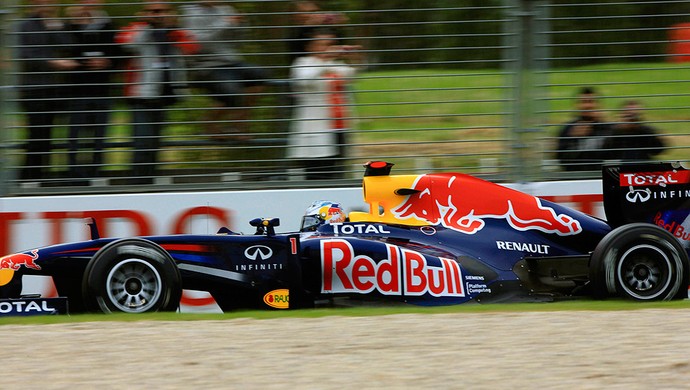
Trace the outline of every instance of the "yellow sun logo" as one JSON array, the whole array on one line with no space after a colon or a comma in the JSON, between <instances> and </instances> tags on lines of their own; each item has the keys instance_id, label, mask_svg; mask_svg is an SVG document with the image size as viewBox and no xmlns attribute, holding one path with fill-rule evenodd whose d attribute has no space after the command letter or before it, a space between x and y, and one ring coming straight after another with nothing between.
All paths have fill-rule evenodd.
<instances>
[{"instance_id":1,"label":"yellow sun logo","mask_svg":"<svg viewBox=\"0 0 690 390\"><path fill-rule=\"evenodd\" d=\"M0 286L3 286L9 283L12 279L15 271L11 269L0 269Z\"/></svg>"}]
</instances>

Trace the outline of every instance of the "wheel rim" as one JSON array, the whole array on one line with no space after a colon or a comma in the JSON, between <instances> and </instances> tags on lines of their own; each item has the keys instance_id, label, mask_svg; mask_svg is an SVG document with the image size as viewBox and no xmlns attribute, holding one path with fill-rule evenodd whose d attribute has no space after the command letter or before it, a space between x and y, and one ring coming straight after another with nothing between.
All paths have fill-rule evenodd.
<instances>
[{"instance_id":1,"label":"wheel rim","mask_svg":"<svg viewBox=\"0 0 690 390\"><path fill-rule=\"evenodd\" d=\"M634 246L630 248L622 255L618 264L617 272L617 276L620 283L625 292L636 299L647 300L654 299L663 294L672 282L672 261L666 253L657 247L650 245L644 244Z\"/></svg>"},{"instance_id":2,"label":"wheel rim","mask_svg":"<svg viewBox=\"0 0 690 390\"><path fill-rule=\"evenodd\" d=\"M107 277L106 282L107 293L110 301L120 311L134 313L143 312L152 308L158 300L161 294L162 284L160 275L156 269L149 263L140 259L127 259L118 263L112 268Z\"/></svg>"}]
</instances>

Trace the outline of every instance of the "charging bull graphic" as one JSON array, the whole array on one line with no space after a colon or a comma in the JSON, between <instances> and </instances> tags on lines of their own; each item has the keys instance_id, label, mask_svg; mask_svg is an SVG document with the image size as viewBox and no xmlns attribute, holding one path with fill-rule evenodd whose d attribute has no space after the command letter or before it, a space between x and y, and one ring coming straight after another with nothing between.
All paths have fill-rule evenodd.
<instances>
[{"instance_id":1,"label":"charging bull graphic","mask_svg":"<svg viewBox=\"0 0 690 390\"><path fill-rule=\"evenodd\" d=\"M445 227L467 234L475 234L485 226L485 218L506 219L510 226L517 230L534 230L566 236L580 233L582 229L579 222L570 216L563 214L557 215L553 208L542 205L538 198L465 175L449 174L420 175L415 181L412 189L413 193L401 204L391 210L399 219L416 218L434 225L441 224Z\"/></svg>"},{"instance_id":2,"label":"charging bull graphic","mask_svg":"<svg viewBox=\"0 0 690 390\"><path fill-rule=\"evenodd\" d=\"M0 270L9 269L15 271L19 270L20 266L22 266L33 269L38 270L42 268L34 263L38 258L38 250L36 249L31 251L31 255L21 253L9 255L0 258Z\"/></svg>"}]
</instances>

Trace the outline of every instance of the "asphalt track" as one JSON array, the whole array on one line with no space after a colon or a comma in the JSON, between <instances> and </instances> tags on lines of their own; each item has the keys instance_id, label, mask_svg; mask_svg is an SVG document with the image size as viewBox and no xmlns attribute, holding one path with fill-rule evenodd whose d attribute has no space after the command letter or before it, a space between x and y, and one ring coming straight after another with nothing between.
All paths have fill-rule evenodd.
<instances>
[{"instance_id":1,"label":"asphalt track","mask_svg":"<svg viewBox=\"0 0 690 390\"><path fill-rule=\"evenodd\" d=\"M313 319L291 318L265 320L241 319L220 321L138 322L100 322L42 325L0 325L0 350L2 354L2 389L240 389L491 389L500 388L523 389L687 389L690 382L690 309L645 309L623 311L580 311L507 313L409 314L374 317L326 317Z\"/></svg>"}]
</instances>

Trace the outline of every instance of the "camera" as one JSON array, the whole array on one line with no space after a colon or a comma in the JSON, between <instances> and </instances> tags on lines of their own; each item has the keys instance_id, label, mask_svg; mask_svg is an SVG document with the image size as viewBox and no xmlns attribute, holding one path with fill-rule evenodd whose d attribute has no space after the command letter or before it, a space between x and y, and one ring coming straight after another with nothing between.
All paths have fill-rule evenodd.
<instances>
[{"instance_id":1,"label":"camera","mask_svg":"<svg viewBox=\"0 0 690 390\"><path fill-rule=\"evenodd\" d=\"M640 118L638 114L633 112L627 112L625 113L624 113L623 117L626 122L639 122L640 120Z\"/></svg>"}]
</instances>

